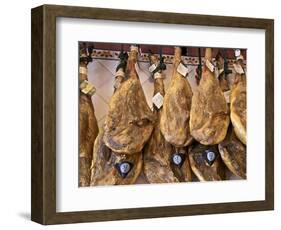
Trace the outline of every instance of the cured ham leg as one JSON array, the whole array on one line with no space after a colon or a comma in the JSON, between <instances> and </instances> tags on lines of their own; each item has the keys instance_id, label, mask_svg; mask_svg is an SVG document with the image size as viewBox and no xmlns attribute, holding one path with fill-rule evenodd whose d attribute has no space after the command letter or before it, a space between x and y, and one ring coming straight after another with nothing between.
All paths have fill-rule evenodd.
<instances>
[{"instance_id":1,"label":"cured ham leg","mask_svg":"<svg viewBox=\"0 0 281 230\"><path fill-rule=\"evenodd\" d=\"M194 93L192 100L190 118L190 128L191 134L196 140L202 144L207 145L213 145L217 144L223 140L226 135L229 122L228 110L227 103L225 99L218 80L210 69L212 69L211 58L212 60L212 51L210 48L206 48L205 55L205 64L203 68L202 78L197 89ZM209 67L208 69L207 64Z\"/></svg>"},{"instance_id":2,"label":"cured ham leg","mask_svg":"<svg viewBox=\"0 0 281 230\"><path fill-rule=\"evenodd\" d=\"M216 145L212 146L206 146L201 144L197 144L191 148L189 152L189 156L191 167L193 172L200 181L215 181L224 180L225 178L225 167L222 161Z\"/></svg>"},{"instance_id":3,"label":"cured ham leg","mask_svg":"<svg viewBox=\"0 0 281 230\"><path fill-rule=\"evenodd\" d=\"M224 141L219 144L218 146L221 157L223 161L230 171L237 176L241 178L246 179L246 147L239 141L234 132L232 127L230 127L227 135Z\"/></svg>"},{"instance_id":4,"label":"cured ham leg","mask_svg":"<svg viewBox=\"0 0 281 230\"><path fill-rule=\"evenodd\" d=\"M144 150L144 173L149 183L167 183L187 181L191 181L192 179L191 171L187 154L186 147L176 148L166 141L163 135L160 130L160 120L163 115L163 110L161 104L158 108L154 103L153 109L157 119L152 135L149 141ZM154 75L154 98L160 97L161 99L165 94L163 76L160 69L160 73L156 72ZM159 64L158 66L162 66L156 58L155 56L151 56L151 61L154 65Z\"/></svg>"},{"instance_id":5,"label":"cured ham leg","mask_svg":"<svg viewBox=\"0 0 281 230\"><path fill-rule=\"evenodd\" d=\"M113 151L107 147L104 141L104 132L105 131L101 130L95 142L93 154L93 158L91 170L91 186L102 185L118 185L131 184L135 183L142 170L143 161L141 152L132 154L117 153ZM127 61L126 62L127 56L122 54L120 57L120 63L117 68L114 88L116 93L122 85L125 79L125 75L124 71L126 67Z\"/></svg>"},{"instance_id":6,"label":"cured ham leg","mask_svg":"<svg viewBox=\"0 0 281 230\"><path fill-rule=\"evenodd\" d=\"M175 51L173 67L173 73L170 85L167 91L164 99L163 108L162 114L160 120L160 128L162 133L167 141L173 145L177 147L183 147L188 145L192 142L192 137L190 133L189 122L191 105L192 91L188 81L178 70L179 65L181 65L181 48L177 47L176 46Z\"/></svg>"},{"instance_id":7,"label":"cured ham leg","mask_svg":"<svg viewBox=\"0 0 281 230\"><path fill-rule=\"evenodd\" d=\"M172 151L172 147L164 138L160 131L160 119L162 112L162 106L163 105L159 104L159 109L154 103L153 109L156 119L155 125L151 137L146 145L144 149L144 174L146 178L149 183L171 183L180 181L175 177L171 165ZM165 94L163 78L162 70L154 74L154 96L157 97L163 98ZM150 58L152 63L156 66L160 62L153 54Z\"/></svg>"},{"instance_id":8,"label":"cured ham leg","mask_svg":"<svg viewBox=\"0 0 281 230\"><path fill-rule=\"evenodd\" d=\"M246 145L247 143L246 124L247 116L246 103L247 99L246 90L246 80L245 73L242 67L242 60L238 60L236 64L236 71L235 82L233 86L232 87L230 97L230 116L233 127L236 135L242 143Z\"/></svg>"},{"instance_id":9,"label":"cured ham leg","mask_svg":"<svg viewBox=\"0 0 281 230\"><path fill-rule=\"evenodd\" d=\"M147 103L145 97L138 75L135 69L135 65L137 60L138 51L135 47L130 52L124 81L116 91L109 102L109 111L105 121L104 131L104 142L109 148L118 153L133 154L141 151L144 145L148 140L153 130L154 116Z\"/></svg>"},{"instance_id":10,"label":"cured ham leg","mask_svg":"<svg viewBox=\"0 0 281 230\"><path fill-rule=\"evenodd\" d=\"M92 155L95 138L97 137L99 131L96 118L94 108L91 99L91 91L87 92L88 90L86 86L84 89L81 85L87 85L87 67L88 61L85 54L80 60L79 77L81 83L80 88L81 90L79 96L79 129L80 127L79 136L80 141L79 146L79 186L89 186L90 182L90 168L92 160Z\"/></svg>"}]
</instances>

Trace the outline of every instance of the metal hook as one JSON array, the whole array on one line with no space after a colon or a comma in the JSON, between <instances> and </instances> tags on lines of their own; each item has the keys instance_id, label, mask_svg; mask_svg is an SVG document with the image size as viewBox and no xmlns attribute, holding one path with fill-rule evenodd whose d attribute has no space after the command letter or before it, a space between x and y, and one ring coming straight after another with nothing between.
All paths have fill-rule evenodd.
<instances>
[{"instance_id":1,"label":"metal hook","mask_svg":"<svg viewBox=\"0 0 281 230\"><path fill-rule=\"evenodd\" d=\"M197 78L197 84L198 84L202 76L202 63L201 52L201 48L198 48L198 56L199 62L198 66L196 70L198 78L197 76L196 80Z\"/></svg>"},{"instance_id":2,"label":"metal hook","mask_svg":"<svg viewBox=\"0 0 281 230\"><path fill-rule=\"evenodd\" d=\"M224 63L224 71L226 76L229 74L233 73L232 72L228 67L228 62L226 56L226 49L223 49L223 53Z\"/></svg>"},{"instance_id":3,"label":"metal hook","mask_svg":"<svg viewBox=\"0 0 281 230\"><path fill-rule=\"evenodd\" d=\"M81 48L82 54L84 51L85 55L81 55L80 58L80 62L85 62L87 64L90 62L92 62L92 55L91 57L94 48L93 47L95 46L91 45L93 46L88 46L86 42L81 43L83 44L83 47Z\"/></svg>"},{"instance_id":4,"label":"metal hook","mask_svg":"<svg viewBox=\"0 0 281 230\"><path fill-rule=\"evenodd\" d=\"M119 57L120 61L117 67L116 66L116 71L117 71L121 68L123 68L124 72L125 71L127 64L128 57L128 53L126 52L124 52L124 48L122 43L121 48L121 50L118 57Z\"/></svg>"}]
</instances>

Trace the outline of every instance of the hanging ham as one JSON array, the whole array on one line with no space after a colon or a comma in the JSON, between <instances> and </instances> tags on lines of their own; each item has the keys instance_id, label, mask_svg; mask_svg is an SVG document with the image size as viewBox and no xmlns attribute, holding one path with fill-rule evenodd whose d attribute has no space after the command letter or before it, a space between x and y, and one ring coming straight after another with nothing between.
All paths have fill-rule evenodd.
<instances>
[{"instance_id":1,"label":"hanging ham","mask_svg":"<svg viewBox=\"0 0 281 230\"><path fill-rule=\"evenodd\" d=\"M246 79L245 72L242 66L243 66L243 60L241 56L240 59L234 65L235 69L234 67L235 72L236 72L234 85L232 86L230 98L230 116L233 127L236 135L242 143L246 145L247 140L246 127L247 112L246 107L247 96L246 93Z\"/></svg>"},{"instance_id":2,"label":"hanging ham","mask_svg":"<svg viewBox=\"0 0 281 230\"><path fill-rule=\"evenodd\" d=\"M148 140L152 132L154 121L154 116L147 103L145 97L135 66L137 59L138 51L136 47L133 47L129 55L129 59L127 65L125 80L116 91L109 102L109 110L105 120L104 133L104 142L109 148L118 153L133 154L141 151L144 145Z\"/></svg>"},{"instance_id":3,"label":"hanging ham","mask_svg":"<svg viewBox=\"0 0 281 230\"><path fill-rule=\"evenodd\" d=\"M223 161L230 171L237 176L243 179L246 179L246 146L242 144L236 136L234 132L232 127L230 126L228 133L224 141L219 144L218 146L221 157Z\"/></svg>"},{"instance_id":4,"label":"hanging ham","mask_svg":"<svg viewBox=\"0 0 281 230\"><path fill-rule=\"evenodd\" d=\"M98 129L97 121L95 115L95 111L91 99L92 94L94 90L93 86L88 83L87 71L87 65L89 61L89 56L86 54L88 50L83 49L83 53L80 59L79 75L80 81L79 106L79 129L80 127L79 136L80 141L79 146L79 186L89 186L90 182L90 168L92 160L92 155L94 142L99 130Z\"/></svg>"},{"instance_id":5,"label":"hanging ham","mask_svg":"<svg viewBox=\"0 0 281 230\"><path fill-rule=\"evenodd\" d=\"M200 181L217 181L224 180L225 178L225 167L222 161L216 145L210 146L206 146L199 143L190 148L189 153L189 157L192 171L199 180Z\"/></svg>"},{"instance_id":6,"label":"hanging ham","mask_svg":"<svg viewBox=\"0 0 281 230\"><path fill-rule=\"evenodd\" d=\"M141 152L131 154L123 153L117 153L112 150L105 144L104 139L104 130L101 130L96 140L94 145L93 158L91 169L91 186L104 185L115 185L134 184L139 176L142 170L143 161ZM119 56L120 62L116 70L115 84L114 85L115 90L114 94L118 92L125 80L125 71L128 57L126 53L121 52Z\"/></svg>"},{"instance_id":7,"label":"hanging ham","mask_svg":"<svg viewBox=\"0 0 281 230\"><path fill-rule=\"evenodd\" d=\"M177 147L183 147L188 145L192 142L192 137L190 133L190 129L189 124L191 104L192 95L192 91L189 83L187 79L185 78L187 73L182 73L185 71L180 71L181 69L185 69L181 61L181 48L177 47L176 46L175 50L172 79L164 99L163 108L162 114L160 120L160 128L163 135L168 142Z\"/></svg>"},{"instance_id":8,"label":"hanging ham","mask_svg":"<svg viewBox=\"0 0 281 230\"><path fill-rule=\"evenodd\" d=\"M212 49L206 47L205 56L205 62L201 79L199 85L195 91L192 100L190 116L190 128L191 134L196 140L202 144L207 145L212 145L217 144L223 140L226 136L227 130L229 123L229 119L227 103L224 97L224 95L220 87L218 79L214 76L214 67L211 62L212 58Z\"/></svg>"},{"instance_id":9,"label":"hanging ham","mask_svg":"<svg viewBox=\"0 0 281 230\"><path fill-rule=\"evenodd\" d=\"M144 173L149 183L167 183L189 181L192 179L190 166L189 164L189 160L187 156L187 151L186 147L173 147L170 143L166 141L163 135L160 131L160 121L163 114L163 97L165 94L163 78L164 74L161 72L161 68L162 64L156 57L152 55L151 57L151 61L156 67L158 63L157 69L160 69L160 73L159 72L154 72L154 85L153 110L157 118L157 120L151 137L148 143L145 148L144 153ZM160 101L162 103L156 103Z\"/></svg>"},{"instance_id":10,"label":"hanging ham","mask_svg":"<svg viewBox=\"0 0 281 230\"><path fill-rule=\"evenodd\" d=\"M144 149L144 166L143 168L145 177L149 183L171 183L180 181L175 177L171 165L172 151L172 147L164 138L160 131L160 118L162 114L162 110L163 98L165 94L163 78L164 78L164 74L162 72L166 67L161 68L153 74L154 82L154 98L153 111L155 115L156 119L153 131L151 137L146 145ZM164 65L159 64L159 60L156 56L152 55L150 58L152 65L156 68Z\"/></svg>"}]
</instances>

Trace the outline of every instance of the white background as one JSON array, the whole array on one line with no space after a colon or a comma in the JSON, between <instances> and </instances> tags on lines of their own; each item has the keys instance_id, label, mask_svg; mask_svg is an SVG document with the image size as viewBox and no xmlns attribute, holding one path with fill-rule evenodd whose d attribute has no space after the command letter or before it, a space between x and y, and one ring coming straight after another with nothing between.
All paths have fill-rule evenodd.
<instances>
[{"instance_id":1,"label":"white background","mask_svg":"<svg viewBox=\"0 0 281 230\"><path fill-rule=\"evenodd\" d=\"M30 90L30 8L45 3L67 4L103 7L111 7L143 10L166 11L189 13L211 14L275 18L275 87L281 84L279 76L281 75L280 62L280 40L281 24L280 7L277 0L253 1L236 0L231 2L221 1L198 1L164 0L144 1L116 1L112 0L102 1L47 1L16 1L10 0L2 2L0 10L1 19L0 23L1 33L0 40L1 62L1 80L0 89L2 110L0 114L1 145L0 177L1 181L0 200L0 229L43 229L43 227L29 221L30 215ZM201 216L166 218L162 219L119 221L103 223L91 223L75 225L47 227L51 229L60 229L64 228L71 229L137 229L154 228L169 229L173 228L204 229L222 228L233 229L251 229L266 226L273 228L280 222L281 206L280 194L281 190L281 185L279 177L281 173L280 162L281 162L280 151L280 120L275 119L275 153L275 173L276 177L275 184L275 212L259 212ZM276 88L275 101L275 118L280 117L280 105L281 91Z\"/></svg>"}]
</instances>

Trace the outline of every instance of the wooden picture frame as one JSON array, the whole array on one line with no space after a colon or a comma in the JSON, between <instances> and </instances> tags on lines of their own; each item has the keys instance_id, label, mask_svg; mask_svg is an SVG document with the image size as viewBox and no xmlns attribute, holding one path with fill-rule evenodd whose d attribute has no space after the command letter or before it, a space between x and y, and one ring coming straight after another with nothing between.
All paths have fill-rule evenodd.
<instances>
[{"instance_id":1,"label":"wooden picture frame","mask_svg":"<svg viewBox=\"0 0 281 230\"><path fill-rule=\"evenodd\" d=\"M31 219L36 222L43 224L54 224L133 219L179 216L251 211L274 210L274 21L269 19L244 18L171 13L136 11L82 7L47 5L32 9L32 113L32 185L31 190L32 194ZM265 141L266 145L265 156L265 200L259 201L224 203L191 205L121 209L93 211L61 212L56 212L56 21L56 17L65 17L91 19L114 20L155 23L179 24L226 27L265 29L266 43L265 57L266 77L265 83L266 93L265 105L266 111L266 128Z\"/></svg>"}]
</instances>

